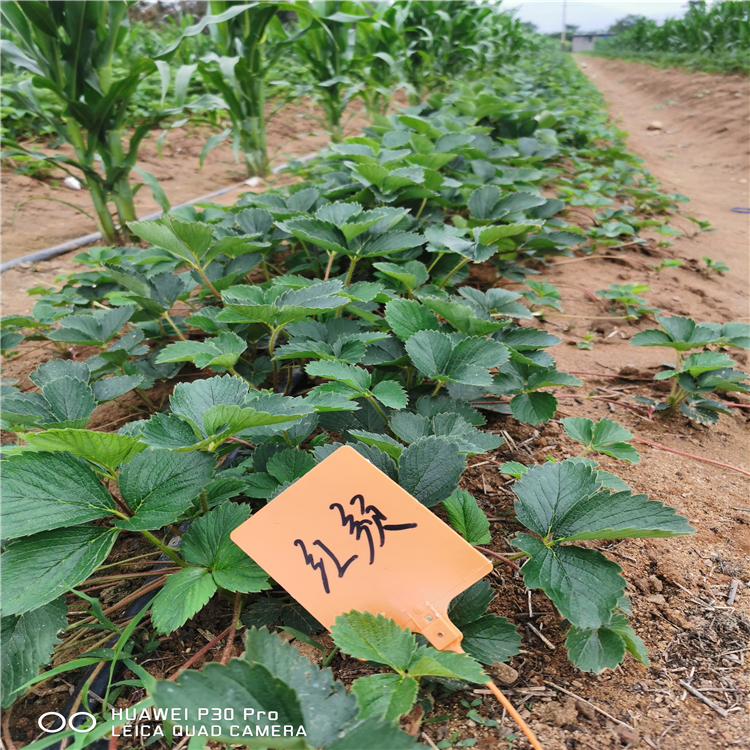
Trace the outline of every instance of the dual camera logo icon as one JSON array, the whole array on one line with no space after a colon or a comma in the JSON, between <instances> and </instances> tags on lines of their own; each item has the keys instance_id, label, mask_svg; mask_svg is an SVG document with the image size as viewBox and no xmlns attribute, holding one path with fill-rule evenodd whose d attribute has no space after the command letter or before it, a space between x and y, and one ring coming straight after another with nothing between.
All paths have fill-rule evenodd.
<instances>
[{"instance_id":1,"label":"dual camera logo icon","mask_svg":"<svg viewBox=\"0 0 750 750\"><path fill-rule=\"evenodd\" d=\"M47 733L58 733L66 728L79 733L87 732L91 730L95 727L97 722L96 717L89 713L81 711L71 714L67 719L62 713L51 711L41 715L38 720L38 725L41 730ZM84 722L84 726L78 726L74 725L74 720L79 716L87 717L88 721ZM47 717L55 717L55 723L49 727L45 726L44 722Z\"/></svg>"}]
</instances>

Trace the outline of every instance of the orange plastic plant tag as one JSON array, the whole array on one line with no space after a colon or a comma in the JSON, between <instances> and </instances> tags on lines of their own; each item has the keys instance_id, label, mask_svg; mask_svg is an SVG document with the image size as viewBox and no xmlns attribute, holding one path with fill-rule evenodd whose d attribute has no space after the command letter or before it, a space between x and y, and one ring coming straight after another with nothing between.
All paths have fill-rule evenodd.
<instances>
[{"instance_id":1,"label":"orange plastic plant tag","mask_svg":"<svg viewBox=\"0 0 750 750\"><path fill-rule=\"evenodd\" d=\"M232 532L231 539L326 627L331 628L337 616L353 609L386 615L403 627L423 634L437 649L461 651L462 632L447 619L449 601L492 570L492 564L446 524L352 448L344 445Z\"/></svg>"}]
</instances>

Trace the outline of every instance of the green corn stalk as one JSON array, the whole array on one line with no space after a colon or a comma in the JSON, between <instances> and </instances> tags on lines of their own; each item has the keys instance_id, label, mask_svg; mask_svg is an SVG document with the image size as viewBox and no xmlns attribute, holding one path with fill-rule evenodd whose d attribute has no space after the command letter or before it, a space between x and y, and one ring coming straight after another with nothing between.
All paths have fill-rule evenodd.
<instances>
[{"instance_id":1,"label":"green corn stalk","mask_svg":"<svg viewBox=\"0 0 750 750\"><path fill-rule=\"evenodd\" d=\"M24 2L1 2L0 11L3 26L11 31L16 41L1 40L2 55L14 65L31 73L32 77L4 90L14 101L40 117L74 149L75 158L37 152L10 140L5 142L15 149L5 155L26 155L82 177L89 191L102 235L108 243L126 243L129 239L127 223L136 219L133 188L130 182L130 173L135 167L141 141L157 123L182 111L182 107L156 111L140 123L126 140L125 129L129 107L139 85L150 74L159 72L164 93L169 85L169 67L142 56L131 61L128 69L120 76L113 71L113 60L121 59L128 36L127 12L134 0L102 2L45 2L29 0ZM164 209L167 201L153 175L139 170ZM195 109L209 109L224 105L217 97L205 96L188 106ZM59 110L42 107L35 90L49 91L60 106ZM114 204L117 220L110 213L109 202Z\"/></svg>"},{"instance_id":2,"label":"green corn stalk","mask_svg":"<svg viewBox=\"0 0 750 750\"><path fill-rule=\"evenodd\" d=\"M75 158L38 153L11 141L15 154L26 154L82 176L90 193L102 235L110 243L128 241L127 223L136 218L129 172L134 168L140 143L155 123L172 113L167 111L156 113L136 128L125 148L122 135L128 107L140 82L157 68L153 61L143 57L133 61L125 75L117 78L113 71L113 61L128 33L127 11L132 2L33 2L2 2L0 10L3 25L12 31L17 42L2 40L2 54L15 65L32 73L32 78L6 89L6 93L19 104L41 117L74 148ZM34 89L50 91L62 108L58 114L40 105ZM114 203L119 229L107 206L110 201Z\"/></svg>"},{"instance_id":3,"label":"green corn stalk","mask_svg":"<svg viewBox=\"0 0 750 750\"><path fill-rule=\"evenodd\" d=\"M361 62L357 74L364 84L361 95L369 114L384 114L393 96L394 89L399 85L406 87L406 81L401 72L406 56L405 37L403 33L403 22L406 16L404 7L395 4L388 5L375 14L372 24L360 28L355 40L355 57Z\"/></svg>"},{"instance_id":4,"label":"green corn stalk","mask_svg":"<svg viewBox=\"0 0 750 750\"><path fill-rule=\"evenodd\" d=\"M325 124L334 142L341 141L343 136L343 115L348 104L361 88L356 80L361 61L355 55L356 24L370 24L373 18L365 14L365 4L351 0L299 0L293 4L297 13L305 17L310 26L295 46L295 51L306 66L316 83L313 93L320 101L324 110Z\"/></svg>"},{"instance_id":5,"label":"green corn stalk","mask_svg":"<svg viewBox=\"0 0 750 750\"><path fill-rule=\"evenodd\" d=\"M280 23L276 15L279 10L297 10L291 3L259 1L245 4L232 0L211 0L210 7L213 14L223 14L242 5L243 11L229 20L210 25L210 33L218 53L209 54L199 61L197 69L207 84L215 88L226 101L232 124L233 145L236 157L242 152L249 174L265 177L268 171L266 100L265 88L267 71L294 37L269 45L267 40L272 26L284 36ZM210 149L204 149L202 159ZM212 146L221 141L217 137Z\"/></svg>"},{"instance_id":6,"label":"green corn stalk","mask_svg":"<svg viewBox=\"0 0 750 750\"><path fill-rule=\"evenodd\" d=\"M640 16L631 26L615 36L597 43L597 51L614 56L628 55L659 54L694 56L701 55L721 59L726 58L726 64L721 65L726 69L747 69L750 44L750 3L746 0L726 0L708 5L704 2L691 3L683 18L669 19L660 24Z\"/></svg>"},{"instance_id":7,"label":"green corn stalk","mask_svg":"<svg viewBox=\"0 0 750 750\"><path fill-rule=\"evenodd\" d=\"M458 77L469 78L480 75L492 65L511 62L518 57L522 49L528 49L531 43L531 36L511 14L500 11L493 4L480 4L472 0L397 0L384 15L401 40L398 50L397 63L404 79L411 104L418 104L430 92L438 91L444 83Z\"/></svg>"}]
</instances>

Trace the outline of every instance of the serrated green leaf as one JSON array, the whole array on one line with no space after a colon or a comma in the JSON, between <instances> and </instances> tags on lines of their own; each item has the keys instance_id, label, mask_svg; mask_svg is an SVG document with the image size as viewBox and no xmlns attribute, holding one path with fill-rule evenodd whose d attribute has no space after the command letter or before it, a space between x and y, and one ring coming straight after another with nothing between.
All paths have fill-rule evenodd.
<instances>
[{"instance_id":1,"label":"serrated green leaf","mask_svg":"<svg viewBox=\"0 0 750 750\"><path fill-rule=\"evenodd\" d=\"M386 722L373 718L368 718L352 727L343 738L337 740L325 750L413 750L417 747L413 737L404 733L399 727L391 722Z\"/></svg>"},{"instance_id":2,"label":"serrated green leaf","mask_svg":"<svg viewBox=\"0 0 750 750\"><path fill-rule=\"evenodd\" d=\"M203 342L193 341L180 341L169 344L162 349L157 358L156 363L192 361L200 369L210 366L215 367L229 368L234 366L247 347L247 343L237 335L229 331L221 331L217 337L207 339Z\"/></svg>"},{"instance_id":3,"label":"serrated green leaf","mask_svg":"<svg viewBox=\"0 0 750 750\"><path fill-rule=\"evenodd\" d=\"M421 372L429 378L436 379L443 374L447 368L451 353L453 349L453 342L448 335L435 330L419 330L406 340L406 349L413 362Z\"/></svg>"},{"instance_id":4,"label":"serrated green leaf","mask_svg":"<svg viewBox=\"0 0 750 750\"><path fill-rule=\"evenodd\" d=\"M394 481L398 482L398 473L395 461L387 452L374 445L371 446L363 443L355 443L350 445L353 448L375 466L382 471Z\"/></svg>"},{"instance_id":5,"label":"serrated green leaf","mask_svg":"<svg viewBox=\"0 0 750 750\"><path fill-rule=\"evenodd\" d=\"M482 617L495 597L491 587L487 581L480 580L458 595L451 601L448 611L448 617L456 626L460 628Z\"/></svg>"},{"instance_id":6,"label":"serrated green leaf","mask_svg":"<svg viewBox=\"0 0 750 750\"><path fill-rule=\"evenodd\" d=\"M390 277L395 279L403 284L410 291L417 287L426 283L429 278L429 274L425 265L418 261L409 261L401 264L386 262L374 263L373 266L380 271Z\"/></svg>"},{"instance_id":7,"label":"serrated green leaf","mask_svg":"<svg viewBox=\"0 0 750 750\"><path fill-rule=\"evenodd\" d=\"M524 465L514 461L508 461L510 462L505 462L498 467L498 471L518 479L527 472L527 467Z\"/></svg>"},{"instance_id":8,"label":"serrated green leaf","mask_svg":"<svg viewBox=\"0 0 750 750\"><path fill-rule=\"evenodd\" d=\"M122 463L127 463L135 455L145 450L146 445L130 437L109 433L86 430L64 429L53 429L38 433L27 433L25 437L26 441L41 451L64 451L80 457L113 471Z\"/></svg>"},{"instance_id":9,"label":"serrated green leaf","mask_svg":"<svg viewBox=\"0 0 750 750\"><path fill-rule=\"evenodd\" d=\"M170 230L170 228L160 221L144 221L140 222L128 222L129 229L140 238L171 253L181 259L193 263L195 259L184 245Z\"/></svg>"},{"instance_id":10,"label":"serrated green leaf","mask_svg":"<svg viewBox=\"0 0 750 750\"><path fill-rule=\"evenodd\" d=\"M356 255L363 258L387 255L423 245L426 241L424 236L415 233L391 231L380 235L376 237L368 238L364 244L357 250Z\"/></svg>"},{"instance_id":11,"label":"serrated green leaf","mask_svg":"<svg viewBox=\"0 0 750 750\"><path fill-rule=\"evenodd\" d=\"M648 329L637 333L631 338L631 344L638 346L671 346L672 340L668 334L657 329Z\"/></svg>"},{"instance_id":12,"label":"serrated green leaf","mask_svg":"<svg viewBox=\"0 0 750 750\"><path fill-rule=\"evenodd\" d=\"M355 696L346 693L344 686L334 680L330 670L321 670L306 659L290 644L281 642L277 636L263 629L249 631L245 638L246 651L242 658L247 662L263 664L278 679L293 687L300 701L308 742L314 747L327 747L345 732L357 713Z\"/></svg>"},{"instance_id":13,"label":"serrated green leaf","mask_svg":"<svg viewBox=\"0 0 750 750\"><path fill-rule=\"evenodd\" d=\"M606 446L618 442L624 442L630 440L633 436L631 432L624 428L616 422L606 418L598 420L593 426L592 433L592 445L597 446Z\"/></svg>"},{"instance_id":14,"label":"serrated green leaf","mask_svg":"<svg viewBox=\"0 0 750 750\"><path fill-rule=\"evenodd\" d=\"M490 613L461 627L463 634L462 647L467 654L483 664L490 665L497 662L506 662L512 657L518 654L521 646L521 639L515 626L505 618Z\"/></svg>"},{"instance_id":15,"label":"serrated green leaf","mask_svg":"<svg viewBox=\"0 0 750 750\"><path fill-rule=\"evenodd\" d=\"M184 560L192 565L202 567L209 571L217 586L228 591L245 593L262 591L270 587L267 574L230 539L230 533L251 516L250 505L225 502L199 518L191 524L181 540L180 551Z\"/></svg>"},{"instance_id":16,"label":"serrated green leaf","mask_svg":"<svg viewBox=\"0 0 750 750\"><path fill-rule=\"evenodd\" d=\"M601 486L596 470L577 461L569 460L532 467L514 486L516 497L515 510L519 521L543 537L569 541L585 539L668 537L692 532L685 519L672 508L655 501L649 501L646 495L632 495L629 491L613 493L598 490Z\"/></svg>"},{"instance_id":17,"label":"serrated green leaf","mask_svg":"<svg viewBox=\"0 0 750 750\"><path fill-rule=\"evenodd\" d=\"M400 455L398 460L400 485L424 505L430 507L445 499L454 492L465 466L465 459L459 452L457 445L441 438L431 436L420 439L406 448Z\"/></svg>"},{"instance_id":18,"label":"serrated green leaf","mask_svg":"<svg viewBox=\"0 0 750 750\"><path fill-rule=\"evenodd\" d=\"M703 373L722 368L732 368L735 364L734 360L726 354L722 352L714 352L707 351L692 354L683 361L681 369L695 378Z\"/></svg>"},{"instance_id":19,"label":"serrated green leaf","mask_svg":"<svg viewBox=\"0 0 750 750\"><path fill-rule=\"evenodd\" d=\"M51 410L55 416L58 423L77 422L85 420L86 424L96 405L96 401L90 387L84 382L78 379L69 377L62 377L46 383L43 392Z\"/></svg>"},{"instance_id":20,"label":"serrated green leaf","mask_svg":"<svg viewBox=\"0 0 750 750\"><path fill-rule=\"evenodd\" d=\"M143 422L139 428L139 440L152 448L162 448L172 450L177 450L196 445L200 439L188 422L175 415L166 415L157 412L148 420Z\"/></svg>"},{"instance_id":21,"label":"serrated green leaf","mask_svg":"<svg viewBox=\"0 0 750 750\"><path fill-rule=\"evenodd\" d=\"M267 462L266 471L279 481L279 483L292 482L302 477L316 465L315 459L306 451L291 449L285 449L272 456Z\"/></svg>"},{"instance_id":22,"label":"serrated green leaf","mask_svg":"<svg viewBox=\"0 0 750 750\"><path fill-rule=\"evenodd\" d=\"M279 223L279 227L284 231L302 240L332 252L348 253L348 244L347 239L341 229L329 221L316 218L298 217Z\"/></svg>"},{"instance_id":23,"label":"serrated green leaf","mask_svg":"<svg viewBox=\"0 0 750 750\"><path fill-rule=\"evenodd\" d=\"M198 431L206 436L203 430L203 421L205 412L212 406L221 405L228 405L244 406L248 395L249 385L239 377L227 376L218 376L189 383L177 383L170 400L172 413L186 420Z\"/></svg>"},{"instance_id":24,"label":"serrated green leaf","mask_svg":"<svg viewBox=\"0 0 750 750\"><path fill-rule=\"evenodd\" d=\"M292 687L276 677L263 664L249 664L241 659L233 659L226 666L215 663L208 663L201 672L186 670L174 681L157 681L153 696L157 708L187 710L192 717L197 717L199 708L218 710L218 715L223 718L226 708L232 708L232 721L221 718L191 718L190 726L206 727L206 734L210 733L212 726L216 726L221 734L212 736L218 741L232 742L232 724L242 732L247 726L254 735L243 738L243 746L256 749L275 748L286 750L305 750L308 746L303 737L270 738L271 727L276 724L297 727L305 724L299 701ZM278 717L274 722L267 718L269 712L275 712ZM255 738L261 732L267 736ZM244 718L246 709L248 718Z\"/></svg>"},{"instance_id":25,"label":"serrated green leaf","mask_svg":"<svg viewBox=\"0 0 750 750\"><path fill-rule=\"evenodd\" d=\"M385 434L373 433L361 430L350 429L349 434L369 447L374 447L385 453L390 457L397 460L405 449L402 445ZM356 444L352 446L357 448Z\"/></svg>"},{"instance_id":26,"label":"serrated green leaf","mask_svg":"<svg viewBox=\"0 0 750 750\"><path fill-rule=\"evenodd\" d=\"M23 614L4 617L0 621L0 662L2 666L2 708L7 709L20 694L19 688L38 675L40 667L48 664L55 645L60 642L58 635L67 625L67 607L64 597L60 597L36 609Z\"/></svg>"},{"instance_id":27,"label":"serrated green leaf","mask_svg":"<svg viewBox=\"0 0 750 750\"><path fill-rule=\"evenodd\" d=\"M575 440L580 442L587 446L591 445L593 438L593 420L581 417L570 417L560 420L568 436Z\"/></svg>"},{"instance_id":28,"label":"serrated green leaf","mask_svg":"<svg viewBox=\"0 0 750 750\"><path fill-rule=\"evenodd\" d=\"M3 537L9 539L67 526L71 526L112 515L116 509L114 500L92 470L79 459L67 453L27 452L22 454L10 457L3 461L2 501L3 505Z\"/></svg>"},{"instance_id":29,"label":"serrated green leaf","mask_svg":"<svg viewBox=\"0 0 750 750\"><path fill-rule=\"evenodd\" d=\"M481 337L464 338L457 345L449 335L438 331L422 330L411 336L406 343L406 349L415 364L421 372L432 379L442 382L455 382L470 385L491 385L492 378L488 370L501 364L508 359L508 349L494 340Z\"/></svg>"},{"instance_id":30,"label":"serrated green leaf","mask_svg":"<svg viewBox=\"0 0 750 750\"><path fill-rule=\"evenodd\" d=\"M361 367L334 361L319 361L309 363L305 368L308 375L315 377L321 377L339 382L361 393L369 389L371 381L371 376L369 372Z\"/></svg>"},{"instance_id":31,"label":"serrated green leaf","mask_svg":"<svg viewBox=\"0 0 750 750\"><path fill-rule=\"evenodd\" d=\"M241 408L235 405L226 405L218 404L207 408L203 415L203 432L208 436L215 436L215 440L224 440L232 434L255 428L271 426L280 424L289 425L301 417L297 414L291 414L279 413L273 414L262 411L257 411L253 408ZM262 406L264 402L257 400L252 403Z\"/></svg>"},{"instance_id":32,"label":"serrated green leaf","mask_svg":"<svg viewBox=\"0 0 750 750\"><path fill-rule=\"evenodd\" d=\"M565 645L569 658L581 671L588 672L600 673L606 669L615 669L622 661L626 652L624 640L615 632L606 626L598 629L586 629L571 627L567 634Z\"/></svg>"},{"instance_id":33,"label":"serrated green leaf","mask_svg":"<svg viewBox=\"0 0 750 750\"><path fill-rule=\"evenodd\" d=\"M402 341L406 341L413 335L419 331L428 330L438 330L440 326L438 319L428 308L416 301L400 299L389 302L385 308L385 318L394 334Z\"/></svg>"},{"instance_id":34,"label":"serrated green leaf","mask_svg":"<svg viewBox=\"0 0 750 750\"><path fill-rule=\"evenodd\" d=\"M408 402L408 396L402 385L392 380L383 380L374 386L371 391L372 395L385 406L392 409L404 409Z\"/></svg>"},{"instance_id":35,"label":"serrated green leaf","mask_svg":"<svg viewBox=\"0 0 750 750\"><path fill-rule=\"evenodd\" d=\"M29 380L43 390L48 383L59 378L75 378L87 384L91 375L88 368L84 362L75 362L69 359L52 359L47 362L42 362L36 370L29 375Z\"/></svg>"},{"instance_id":36,"label":"serrated green leaf","mask_svg":"<svg viewBox=\"0 0 750 750\"><path fill-rule=\"evenodd\" d=\"M436 676L455 679L459 679L478 684L486 684L488 677L483 671L480 665L471 657L466 654L455 653L450 651L439 651L429 646L419 648L412 658L408 671L409 675L414 677L427 676Z\"/></svg>"},{"instance_id":37,"label":"serrated green leaf","mask_svg":"<svg viewBox=\"0 0 750 750\"><path fill-rule=\"evenodd\" d=\"M573 627L568 631L565 644L570 659L583 671L599 673L606 669L614 669L622 660L626 650L646 666L650 665L645 645L630 626L627 617L616 611L609 622L597 630L585 629Z\"/></svg>"},{"instance_id":38,"label":"serrated green leaf","mask_svg":"<svg viewBox=\"0 0 750 750\"><path fill-rule=\"evenodd\" d=\"M475 429L459 414L454 412L436 414L432 421L432 430L436 436L445 438L458 443L460 452L470 454L475 454L493 450L503 443L503 437Z\"/></svg>"},{"instance_id":39,"label":"serrated green leaf","mask_svg":"<svg viewBox=\"0 0 750 750\"><path fill-rule=\"evenodd\" d=\"M144 379L142 375L124 375L102 378L93 383L92 390L95 399L100 403L112 400L140 386Z\"/></svg>"},{"instance_id":40,"label":"serrated green leaf","mask_svg":"<svg viewBox=\"0 0 750 750\"><path fill-rule=\"evenodd\" d=\"M331 631L334 642L345 653L355 658L387 665L401 674L408 668L417 650L415 639L409 630L402 628L392 620L379 614L375 615L368 612L358 612L353 610L337 617Z\"/></svg>"},{"instance_id":41,"label":"serrated green leaf","mask_svg":"<svg viewBox=\"0 0 750 750\"><path fill-rule=\"evenodd\" d=\"M432 426L429 420L424 416L405 411L398 411L391 417L390 424L391 429L396 436L408 444L414 443L421 438L429 436L432 431Z\"/></svg>"},{"instance_id":42,"label":"serrated green leaf","mask_svg":"<svg viewBox=\"0 0 750 750\"><path fill-rule=\"evenodd\" d=\"M400 750L410 747L413 741L396 728L373 719L363 720L357 718L358 710L354 696L347 695L343 685L333 680L331 672L312 665L289 644L282 644L277 637L264 630L250 630L246 636L247 650L242 659L233 659L227 666L208 664L201 673L186 671L174 682L166 681L158 682L154 694L156 705L161 708L186 708L196 717L198 708L209 708L209 715L202 720L190 722L200 726L216 726L221 733L217 739L233 743L231 725L239 725L240 735L247 726L253 734L243 737L243 744L255 749L302 750L312 747L334 750ZM306 737L274 737L270 730L274 724L305 728ZM233 708L234 719L223 719L225 708ZM277 712L278 718L272 722L267 721L268 712ZM209 718L214 713L211 709L220 709L221 719Z\"/></svg>"},{"instance_id":43,"label":"serrated green leaf","mask_svg":"<svg viewBox=\"0 0 750 750\"><path fill-rule=\"evenodd\" d=\"M504 323L496 320L489 320L478 317L474 309L467 304L453 300L445 300L434 297L425 297L424 305L447 321L460 332L472 336L485 336L503 327Z\"/></svg>"},{"instance_id":44,"label":"serrated green leaf","mask_svg":"<svg viewBox=\"0 0 750 750\"><path fill-rule=\"evenodd\" d=\"M395 674L375 674L355 680L352 686L352 691L356 694L362 717L366 718L373 717L380 718L390 721L396 720L409 712L416 699L419 685L416 679Z\"/></svg>"},{"instance_id":45,"label":"serrated green leaf","mask_svg":"<svg viewBox=\"0 0 750 750\"><path fill-rule=\"evenodd\" d=\"M596 493L599 486L594 469L576 462L564 461L560 463L548 463L530 467L513 488L517 498L515 509L518 520L524 525L541 536L546 537L554 530L556 521L577 504L581 499L590 497Z\"/></svg>"},{"instance_id":46,"label":"serrated green leaf","mask_svg":"<svg viewBox=\"0 0 750 750\"><path fill-rule=\"evenodd\" d=\"M594 424L591 419L575 417L560 420L569 436L583 443L590 450L594 450L629 462L636 463L641 459L635 448L624 441L631 440L634 435L614 421L604 418Z\"/></svg>"},{"instance_id":47,"label":"serrated green leaf","mask_svg":"<svg viewBox=\"0 0 750 750\"><path fill-rule=\"evenodd\" d=\"M217 458L211 454L196 452L191 454L155 449L137 455L125 466L120 474L118 483L122 497L134 515L128 519L115 522L118 527L133 530L155 529L174 521L190 507L191 503L210 482Z\"/></svg>"},{"instance_id":48,"label":"serrated green leaf","mask_svg":"<svg viewBox=\"0 0 750 750\"><path fill-rule=\"evenodd\" d=\"M604 454L618 459L627 461L634 464L640 462L640 455L635 447L627 443L613 443L601 448L597 448L598 451Z\"/></svg>"},{"instance_id":49,"label":"serrated green leaf","mask_svg":"<svg viewBox=\"0 0 750 750\"><path fill-rule=\"evenodd\" d=\"M594 494L587 498L583 497L565 512L560 511L554 522L554 534L556 539L567 541L591 539L646 538L668 537L694 533L685 518L677 514L674 509L657 501L650 501L646 495L632 495L629 490L611 494L605 490Z\"/></svg>"},{"instance_id":50,"label":"serrated green leaf","mask_svg":"<svg viewBox=\"0 0 750 750\"><path fill-rule=\"evenodd\" d=\"M43 606L88 578L96 568L105 561L120 530L84 525L42 532L16 541L10 545L0 559L0 577L3 593L3 615L20 614Z\"/></svg>"},{"instance_id":51,"label":"serrated green leaf","mask_svg":"<svg viewBox=\"0 0 750 750\"><path fill-rule=\"evenodd\" d=\"M51 330L47 335L51 340L83 345L103 345L109 342L129 319L134 311L133 307L126 306L118 308L103 310L94 310L86 314L75 314L59 319L60 328Z\"/></svg>"},{"instance_id":52,"label":"serrated green leaf","mask_svg":"<svg viewBox=\"0 0 750 750\"><path fill-rule=\"evenodd\" d=\"M164 586L154 598L151 611L152 615L152 622L157 632L167 634L184 625L187 620L203 608L217 590L217 586L209 571L199 567L187 567L169 576Z\"/></svg>"},{"instance_id":53,"label":"serrated green leaf","mask_svg":"<svg viewBox=\"0 0 750 750\"><path fill-rule=\"evenodd\" d=\"M457 489L449 497L442 501L451 525L470 545L481 545L491 543L491 538L488 518L479 507L474 497L465 490Z\"/></svg>"},{"instance_id":54,"label":"serrated green leaf","mask_svg":"<svg viewBox=\"0 0 750 750\"><path fill-rule=\"evenodd\" d=\"M554 416L557 406L557 400L552 394L544 392L533 392L517 394L510 400L510 407L514 417L521 422L534 425L546 423Z\"/></svg>"},{"instance_id":55,"label":"serrated green leaf","mask_svg":"<svg viewBox=\"0 0 750 750\"><path fill-rule=\"evenodd\" d=\"M512 544L530 555L530 559L520 568L525 584L530 589L542 589L552 601L562 616L578 627L597 629L610 620L610 615L623 593L626 582L620 574L621 568L599 552L574 546L547 546L540 540L525 534L518 534Z\"/></svg>"}]
</instances>

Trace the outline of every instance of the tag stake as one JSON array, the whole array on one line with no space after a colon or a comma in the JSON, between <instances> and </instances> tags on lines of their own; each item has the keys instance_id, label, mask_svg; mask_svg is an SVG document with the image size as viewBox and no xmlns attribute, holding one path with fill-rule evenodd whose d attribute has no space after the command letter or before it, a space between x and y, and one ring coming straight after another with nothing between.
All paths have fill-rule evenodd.
<instances>
[{"instance_id":1,"label":"tag stake","mask_svg":"<svg viewBox=\"0 0 750 750\"><path fill-rule=\"evenodd\" d=\"M535 750L544 750L533 732L511 703L491 680L485 685L494 695L511 717L518 725L534 749Z\"/></svg>"}]
</instances>

